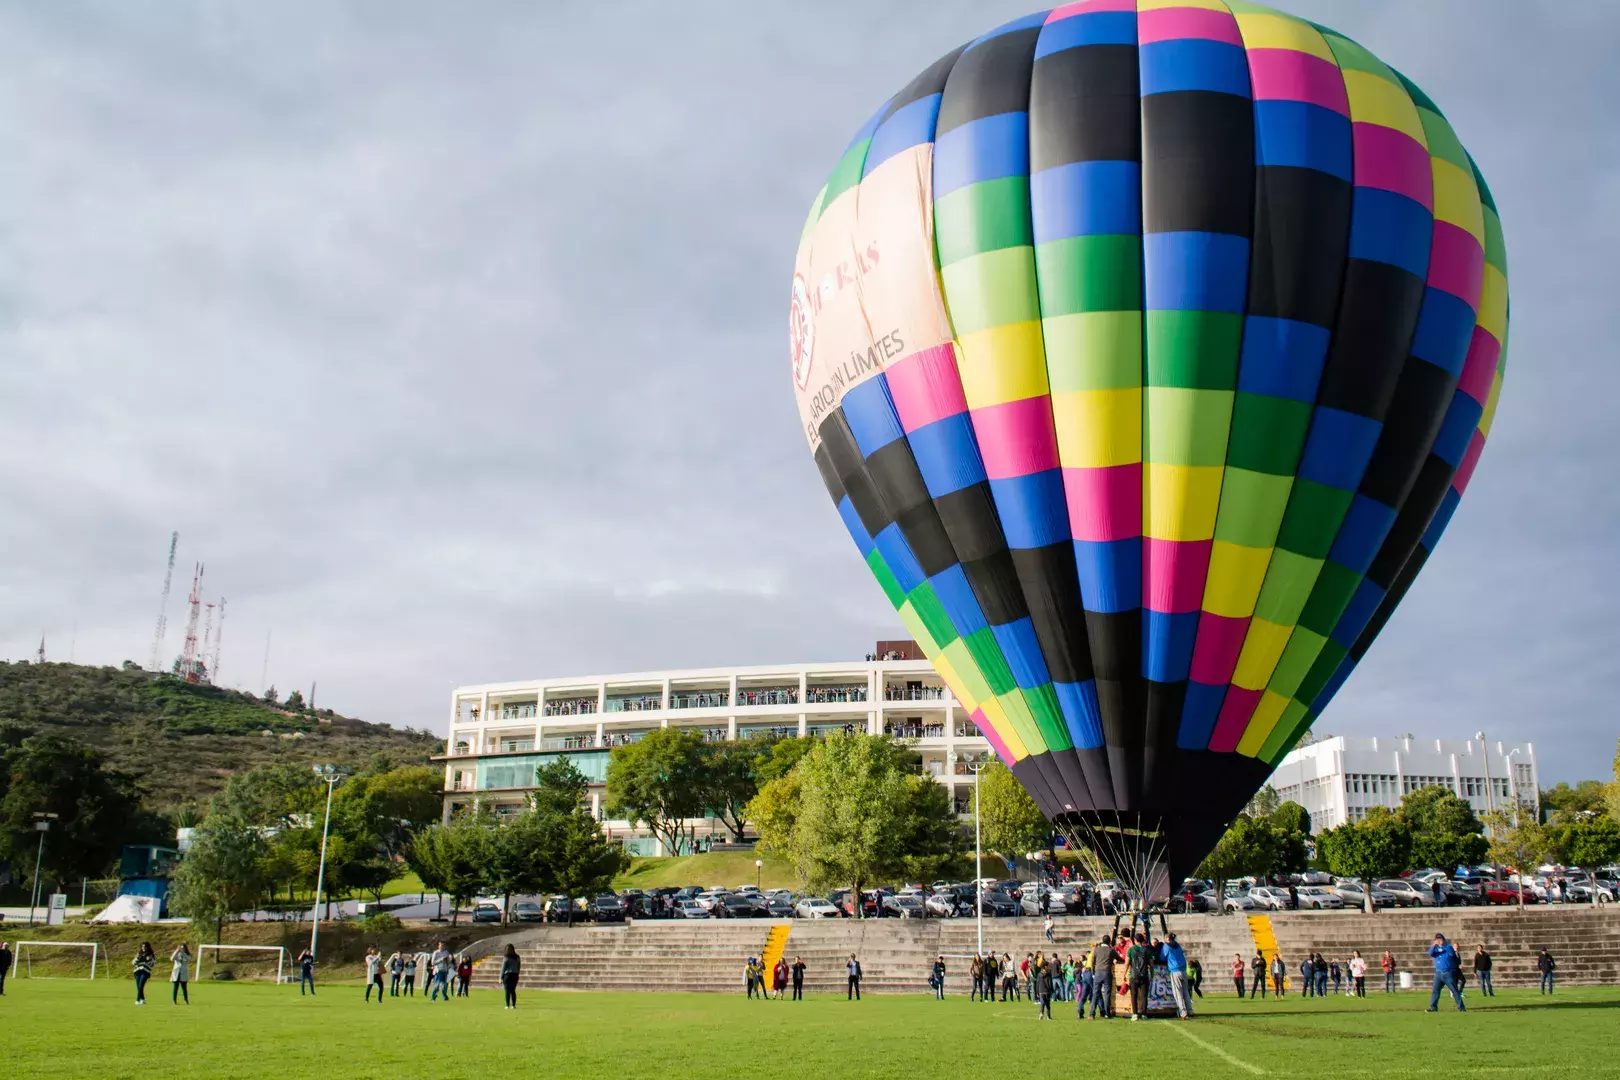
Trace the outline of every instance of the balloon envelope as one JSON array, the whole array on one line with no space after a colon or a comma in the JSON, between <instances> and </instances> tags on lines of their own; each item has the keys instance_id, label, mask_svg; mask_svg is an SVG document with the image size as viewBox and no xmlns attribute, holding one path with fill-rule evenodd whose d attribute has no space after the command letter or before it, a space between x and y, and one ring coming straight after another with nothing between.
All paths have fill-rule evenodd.
<instances>
[{"instance_id":1,"label":"balloon envelope","mask_svg":"<svg viewBox=\"0 0 1620 1080\"><path fill-rule=\"evenodd\" d=\"M1332 696L1404 594L1464 492L1491 423L1505 361L1507 294L1502 226L1482 177L1438 107L1412 82L1339 33L1256 5L1216 0L1086 0L1011 22L946 55L902 88L860 128L815 200L797 254L790 306L790 360L802 425L825 484L868 566L957 697L1052 820L1096 846L1115 871L1177 877L1191 871Z\"/></svg>"}]
</instances>

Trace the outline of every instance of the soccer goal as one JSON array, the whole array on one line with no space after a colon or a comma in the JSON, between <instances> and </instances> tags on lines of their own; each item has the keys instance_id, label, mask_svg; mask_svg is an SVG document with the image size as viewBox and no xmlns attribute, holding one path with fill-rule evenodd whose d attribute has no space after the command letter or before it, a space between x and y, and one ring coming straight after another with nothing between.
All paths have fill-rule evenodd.
<instances>
[{"instance_id":1,"label":"soccer goal","mask_svg":"<svg viewBox=\"0 0 1620 1080\"><path fill-rule=\"evenodd\" d=\"M210 944L199 944L196 963L196 980L201 981L203 976L204 960L209 951L215 952L216 967L223 963L232 963L231 977L261 977L251 969L256 968L267 973L271 957L263 954L274 954L275 982L280 984L286 981L286 961L287 951L284 947L271 946ZM231 960L224 954L232 954L239 957L244 953L258 953L259 957L253 960L244 957L239 961ZM239 963L251 964L249 970L244 972L235 966Z\"/></svg>"},{"instance_id":2,"label":"soccer goal","mask_svg":"<svg viewBox=\"0 0 1620 1080\"><path fill-rule=\"evenodd\" d=\"M95 979L98 963L106 975L105 958L96 942L32 941L19 941L15 943L16 953L14 966L19 977L34 979ZM89 950L89 967L86 975L79 959L72 960L53 950L78 950L81 957L83 950Z\"/></svg>"}]
</instances>

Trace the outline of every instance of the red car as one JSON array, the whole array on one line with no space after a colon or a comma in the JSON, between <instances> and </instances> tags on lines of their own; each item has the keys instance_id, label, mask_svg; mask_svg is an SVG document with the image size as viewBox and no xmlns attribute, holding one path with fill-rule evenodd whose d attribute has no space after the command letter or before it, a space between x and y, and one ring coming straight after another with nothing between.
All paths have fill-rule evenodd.
<instances>
[{"instance_id":1,"label":"red car","mask_svg":"<svg viewBox=\"0 0 1620 1080\"><path fill-rule=\"evenodd\" d=\"M1515 883L1498 881L1484 881L1479 884L1486 904L1518 904L1520 900L1519 886ZM1523 902L1527 905L1541 902L1535 892L1529 888L1523 890Z\"/></svg>"}]
</instances>

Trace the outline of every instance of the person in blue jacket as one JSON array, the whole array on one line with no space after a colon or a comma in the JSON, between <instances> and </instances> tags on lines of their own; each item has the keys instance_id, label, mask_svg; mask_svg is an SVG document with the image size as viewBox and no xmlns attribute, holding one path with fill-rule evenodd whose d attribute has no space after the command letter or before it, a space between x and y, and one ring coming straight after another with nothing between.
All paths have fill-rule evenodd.
<instances>
[{"instance_id":1,"label":"person in blue jacket","mask_svg":"<svg viewBox=\"0 0 1620 1080\"><path fill-rule=\"evenodd\" d=\"M1429 1012L1437 1012L1442 989L1448 989L1453 997L1458 1012L1466 1011L1458 981L1460 962L1456 949L1446 939L1444 935L1436 933L1434 943L1428 951L1434 966L1434 977Z\"/></svg>"},{"instance_id":2,"label":"person in blue jacket","mask_svg":"<svg viewBox=\"0 0 1620 1080\"><path fill-rule=\"evenodd\" d=\"M1188 1019L1193 1013L1188 981L1188 962L1183 949L1179 944L1175 932L1169 932L1165 941L1159 945L1159 957L1166 966L1178 1014L1182 1020Z\"/></svg>"}]
</instances>

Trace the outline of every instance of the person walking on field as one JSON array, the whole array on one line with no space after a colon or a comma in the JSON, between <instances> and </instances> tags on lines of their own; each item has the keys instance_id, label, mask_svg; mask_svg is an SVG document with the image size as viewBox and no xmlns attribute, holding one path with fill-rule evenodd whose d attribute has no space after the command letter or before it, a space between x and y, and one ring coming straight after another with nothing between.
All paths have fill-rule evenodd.
<instances>
[{"instance_id":1,"label":"person walking on field","mask_svg":"<svg viewBox=\"0 0 1620 1080\"><path fill-rule=\"evenodd\" d=\"M1095 974L1092 964L1092 955L1090 951L1084 951L1080 959L1079 982L1079 991L1077 995L1077 1019L1085 1019L1087 1001L1094 999L1096 988Z\"/></svg>"},{"instance_id":2,"label":"person walking on field","mask_svg":"<svg viewBox=\"0 0 1620 1080\"><path fill-rule=\"evenodd\" d=\"M1384 978L1384 993L1391 993L1395 988L1396 961L1391 952L1386 950L1381 957L1380 965Z\"/></svg>"},{"instance_id":3,"label":"person walking on field","mask_svg":"<svg viewBox=\"0 0 1620 1080\"><path fill-rule=\"evenodd\" d=\"M851 953L846 965L846 970L848 981L848 987L847 1000L860 1000L861 966L855 954Z\"/></svg>"},{"instance_id":4,"label":"person walking on field","mask_svg":"<svg viewBox=\"0 0 1620 1080\"><path fill-rule=\"evenodd\" d=\"M1473 966L1480 989L1481 996L1494 996L1494 989L1492 983L1492 973L1493 959L1482 943L1477 945L1473 960Z\"/></svg>"},{"instance_id":5,"label":"person walking on field","mask_svg":"<svg viewBox=\"0 0 1620 1080\"><path fill-rule=\"evenodd\" d=\"M1038 1019L1052 1020L1051 1003L1053 992L1053 976L1051 964L1042 963L1037 967L1034 978L1034 985L1039 1006Z\"/></svg>"},{"instance_id":6,"label":"person walking on field","mask_svg":"<svg viewBox=\"0 0 1620 1080\"><path fill-rule=\"evenodd\" d=\"M942 955L938 955L931 969L930 976L930 984L934 991L936 1000L944 1000L944 988L946 973L946 966ZM974 977L977 979L982 977L982 971L976 955L974 966L980 973Z\"/></svg>"},{"instance_id":7,"label":"person walking on field","mask_svg":"<svg viewBox=\"0 0 1620 1080\"><path fill-rule=\"evenodd\" d=\"M745 966L745 993L750 1000L755 996L756 976L756 959L751 955L747 960Z\"/></svg>"},{"instance_id":8,"label":"person walking on field","mask_svg":"<svg viewBox=\"0 0 1620 1080\"><path fill-rule=\"evenodd\" d=\"M390 996L400 996L400 990L404 966L400 953L397 951L389 956L386 966L390 976Z\"/></svg>"},{"instance_id":9,"label":"person walking on field","mask_svg":"<svg viewBox=\"0 0 1620 1080\"><path fill-rule=\"evenodd\" d=\"M1354 995L1362 998L1366 997L1365 984L1365 976L1367 968L1367 963L1358 950L1353 953L1349 963L1349 969L1352 982Z\"/></svg>"},{"instance_id":10,"label":"person walking on field","mask_svg":"<svg viewBox=\"0 0 1620 1080\"><path fill-rule=\"evenodd\" d=\"M1301 961L1300 971L1302 986L1302 994L1306 999L1313 995L1315 984L1314 959L1312 954L1307 954L1306 958Z\"/></svg>"},{"instance_id":11,"label":"person walking on field","mask_svg":"<svg viewBox=\"0 0 1620 1080\"><path fill-rule=\"evenodd\" d=\"M171 954L170 960L172 965L171 980L171 1002L177 1005L182 998L189 1006L188 982L192 956L187 945L183 941Z\"/></svg>"},{"instance_id":12,"label":"person walking on field","mask_svg":"<svg viewBox=\"0 0 1620 1080\"><path fill-rule=\"evenodd\" d=\"M1231 966L1231 972L1237 995L1241 1001L1245 995L1245 963L1241 953L1235 953Z\"/></svg>"},{"instance_id":13,"label":"person walking on field","mask_svg":"<svg viewBox=\"0 0 1620 1080\"><path fill-rule=\"evenodd\" d=\"M1188 976L1189 986L1195 996L1203 998L1201 987L1203 978L1203 971L1201 961L1195 957L1188 959Z\"/></svg>"},{"instance_id":14,"label":"person walking on field","mask_svg":"<svg viewBox=\"0 0 1620 1080\"><path fill-rule=\"evenodd\" d=\"M439 1000L441 993L443 1001L448 1002L451 996L450 979L452 968L452 958L443 941L439 941L431 957L432 979L429 1000Z\"/></svg>"},{"instance_id":15,"label":"person walking on field","mask_svg":"<svg viewBox=\"0 0 1620 1080\"><path fill-rule=\"evenodd\" d=\"M1466 1010L1458 982L1460 962L1455 948L1442 935L1437 933L1429 950L1434 966L1434 981L1428 1012L1437 1012L1442 989L1449 990L1454 1000L1458 1013Z\"/></svg>"},{"instance_id":16,"label":"person walking on field","mask_svg":"<svg viewBox=\"0 0 1620 1080\"><path fill-rule=\"evenodd\" d=\"M307 948L300 953L298 960L300 971L300 996L304 995L306 987L310 996L315 996L315 987L313 975L315 964L315 957L312 951Z\"/></svg>"},{"instance_id":17,"label":"person walking on field","mask_svg":"<svg viewBox=\"0 0 1620 1080\"><path fill-rule=\"evenodd\" d=\"M4 984L14 959L9 942L0 941L0 996L4 996Z\"/></svg>"},{"instance_id":18,"label":"person walking on field","mask_svg":"<svg viewBox=\"0 0 1620 1080\"><path fill-rule=\"evenodd\" d=\"M379 1005L383 999L382 957L379 949L374 946L368 948L364 959L366 975L365 1001L370 1002L373 988L377 990L377 998Z\"/></svg>"},{"instance_id":19,"label":"person walking on field","mask_svg":"<svg viewBox=\"0 0 1620 1080\"><path fill-rule=\"evenodd\" d=\"M132 969L136 992L136 1005L146 1004L144 990L156 963L155 952L149 942L142 942L132 962Z\"/></svg>"},{"instance_id":20,"label":"person walking on field","mask_svg":"<svg viewBox=\"0 0 1620 1080\"><path fill-rule=\"evenodd\" d=\"M509 943L505 948L500 971L500 977L504 993L505 1009L516 1009L516 992L521 966L521 962L514 945Z\"/></svg>"},{"instance_id":21,"label":"person walking on field","mask_svg":"<svg viewBox=\"0 0 1620 1080\"><path fill-rule=\"evenodd\" d=\"M791 969L792 987L792 999L796 1001L802 1000L803 992L803 984L806 967L801 957L796 957Z\"/></svg>"},{"instance_id":22,"label":"person walking on field","mask_svg":"<svg viewBox=\"0 0 1620 1080\"><path fill-rule=\"evenodd\" d=\"M1286 964L1279 952L1273 959L1270 966L1273 994L1280 998L1285 996L1286 972Z\"/></svg>"},{"instance_id":23,"label":"person walking on field","mask_svg":"<svg viewBox=\"0 0 1620 1080\"><path fill-rule=\"evenodd\" d=\"M1090 1019L1096 1019L1100 1013L1105 1019L1111 1019L1113 1015L1112 1003L1115 986L1113 970L1116 956L1110 936L1105 935L1092 952L1091 964L1093 972L1094 986Z\"/></svg>"},{"instance_id":24,"label":"person walking on field","mask_svg":"<svg viewBox=\"0 0 1620 1080\"><path fill-rule=\"evenodd\" d=\"M1557 966L1555 960L1547 948L1543 947L1540 951L1537 958L1537 966L1540 976L1539 993L1548 995L1552 995L1554 991L1555 973Z\"/></svg>"}]
</instances>

